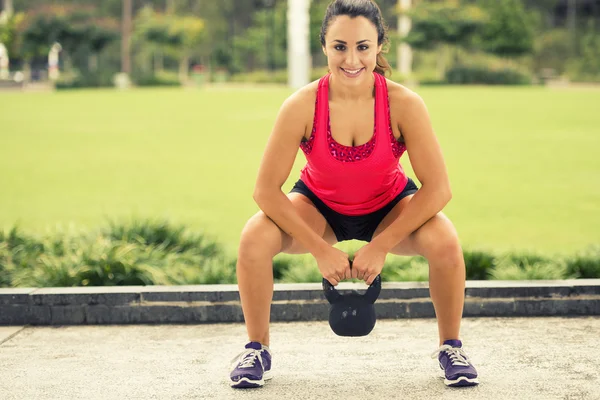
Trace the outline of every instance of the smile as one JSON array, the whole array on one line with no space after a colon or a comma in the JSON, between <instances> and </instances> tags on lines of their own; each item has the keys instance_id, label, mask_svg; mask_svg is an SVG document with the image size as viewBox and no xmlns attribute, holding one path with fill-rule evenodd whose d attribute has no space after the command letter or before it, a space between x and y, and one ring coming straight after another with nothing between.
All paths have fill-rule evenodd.
<instances>
[{"instance_id":1,"label":"smile","mask_svg":"<svg viewBox=\"0 0 600 400\"><path fill-rule=\"evenodd\" d=\"M353 70L348 69L340 68L345 74L347 76L352 77L357 76L362 72L364 68L357 69Z\"/></svg>"}]
</instances>

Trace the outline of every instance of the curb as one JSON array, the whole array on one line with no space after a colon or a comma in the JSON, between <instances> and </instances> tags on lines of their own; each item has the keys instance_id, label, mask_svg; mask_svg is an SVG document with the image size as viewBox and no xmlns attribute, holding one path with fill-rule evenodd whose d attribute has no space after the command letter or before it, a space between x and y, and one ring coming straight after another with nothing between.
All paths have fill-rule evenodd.
<instances>
[{"instance_id":1,"label":"curb","mask_svg":"<svg viewBox=\"0 0 600 400\"><path fill-rule=\"evenodd\" d=\"M72 325L198 323L244 322L237 285L194 285L190 286L146 286L0 289L0 325ZM539 281L467 281L463 317L569 316L600 315L600 279L579 279L573 280ZM329 306L318 283L302 284L275 284L271 313L271 321L303 321L328 319ZM408 282L404 283L384 283L379 298L375 304L377 318L435 318L427 282ZM342 292L349 290L365 290L366 284L343 282L337 288Z\"/></svg>"}]
</instances>

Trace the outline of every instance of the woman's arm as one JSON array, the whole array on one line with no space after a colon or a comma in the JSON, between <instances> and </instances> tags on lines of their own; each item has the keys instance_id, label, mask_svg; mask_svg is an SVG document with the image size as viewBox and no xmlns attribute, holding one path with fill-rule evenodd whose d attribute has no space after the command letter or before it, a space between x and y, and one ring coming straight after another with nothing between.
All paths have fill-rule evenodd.
<instances>
[{"instance_id":1,"label":"woman's arm","mask_svg":"<svg viewBox=\"0 0 600 400\"><path fill-rule=\"evenodd\" d=\"M440 146L433 130L428 111L422 98L415 93L406 89L394 91L395 96L390 96L391 105L397 117L398 126L404 138L409 156L415 173L422 186L414 196L397 219L373 240L372 244L388 252L397 244L403 240L443 209L452 197L447 171Z\"/></svg>"},{"instance_id":2,"label":"woman's arm","mask_svg":"<svg viewBox=\"0 0 600 400\"><path fill-rule=\"evenodd\" d=\"M281 189L289 175L298 151L299 145L308 127L307 121L312 121L314 106L314 92L311 100L310 87L297 91L284 102L279 112L272 132L268 140L259 169L253 197L260 209L284 231L298 241L310 252L314 255L321 253L327 248L331 247L325 240L312 230L296 211L292 203Z\"/></svg>"}]
</instances>

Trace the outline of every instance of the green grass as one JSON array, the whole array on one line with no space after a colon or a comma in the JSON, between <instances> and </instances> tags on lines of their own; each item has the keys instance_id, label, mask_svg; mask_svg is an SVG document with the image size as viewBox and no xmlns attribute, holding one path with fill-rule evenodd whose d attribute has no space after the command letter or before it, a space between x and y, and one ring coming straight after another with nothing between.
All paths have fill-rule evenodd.
<instances>
[{"instance_id":1,"label":"green grass","mask_svg":"<svg viewBox=\"0 0 600 400\"><path fill-rule=\"evenodd\" d=\"M0 227L8 228L17 223L25 230L43 231L66 225L94 228L109 219L137 217L164 218L213 235L233 253L245 221L258 210L251 197L260 158L279 106L291 91L285 88L272 87L240 89L229 88L198 90L172 89L142 89L123 92L108 90L43 93L0 93ZM438 87L417 89L427 103L446 158L455 197L444 211L454 221L465 247L503 251L518 250L568 254L600 240L600 130L600 90L554 90L539 88ZM300 152L285 189L289 189L305 161ZM408 173L413 176L407 156L401 159Z\"/></svg>"}]
</instances>

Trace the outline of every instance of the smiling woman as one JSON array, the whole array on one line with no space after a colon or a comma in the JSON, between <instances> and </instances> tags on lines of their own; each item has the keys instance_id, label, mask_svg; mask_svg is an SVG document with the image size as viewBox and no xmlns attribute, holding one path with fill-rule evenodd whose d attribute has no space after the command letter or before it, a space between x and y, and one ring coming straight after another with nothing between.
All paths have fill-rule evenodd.
<instances>
[{"instance_id":1,"label":"smiling woman","mask_svg":"<svg viewBox=\"0 0 600 400\"><path fill-rule=\"evenodd\" d=\"M321 29L321 45L328 60L329 74L300 89L286 100L280 110L262 158L253 197L261 210L248 221L241 235L236 268L240 295L249 341L234 362L230 372L231 386L238 388L259 387L271 376L271 353L269 347L269 321L273 287L272 259L279 253L299 254L308 252L314 256L321 274L334 287L343 279L359 278L370 286L381 273L387 254L420 255L429 260L430 290L438 322L440 346L436 354L449 386L468 386L478 384L477 372L462 349L459 331L464 302L465 268L463 254L454 225L441 211L451 199L451 190L445 163L424 102L417 93L384 78L390 68L382 53L387 40L386 28L379 6L372 0L334 0L327 9ZM283 194L282 187L288 178L299 147L304 151L307 162L290 194ZM422 186L420 190L405 173L399 161L405 150L410 154L413 169ZM354 239L367 242L350 260L348 254L332 245Z\"/></svg>"},{"instance_id":2,"label":"smiling woman","mask_svg":"<svg viewBox=\"0 0 600 400\"><path fill-rule=\"evenodd\" d=\"M366 60L374 58L368 54L376 51L375 65L373 69L376 73L383 75L391 71L391 67L383 54L386 52L386 47L389 43L387 32L387 27L383 19L379 7L373 2L371 7L360 7L360 2L347 1L345 2L333 2L328 8L325 15L321 29L320 40L326 55L328 56L328 63L330 71L335 58L327 54L326 50L326 37L333 19L337 17L344 18L351 21L337 25L346 31L344 32L335 32L334 36L342 34L346 37L353 36L353 32L357 36L363 35L363 38L350 44L350 46L358 46L364 55ZM352 29L361 29L362 25L357 17L367 18L376 29L376 36L371 38L364 36L369 34L370 29L358 31ZM348 43L339 39L334 39L332 42L334 49L342 52L347 50ZM345 69L349 76L358 75L364 68L356 69L352 70L352 66L347 66L351 70Z\"/></svg>"}]
</instances>

